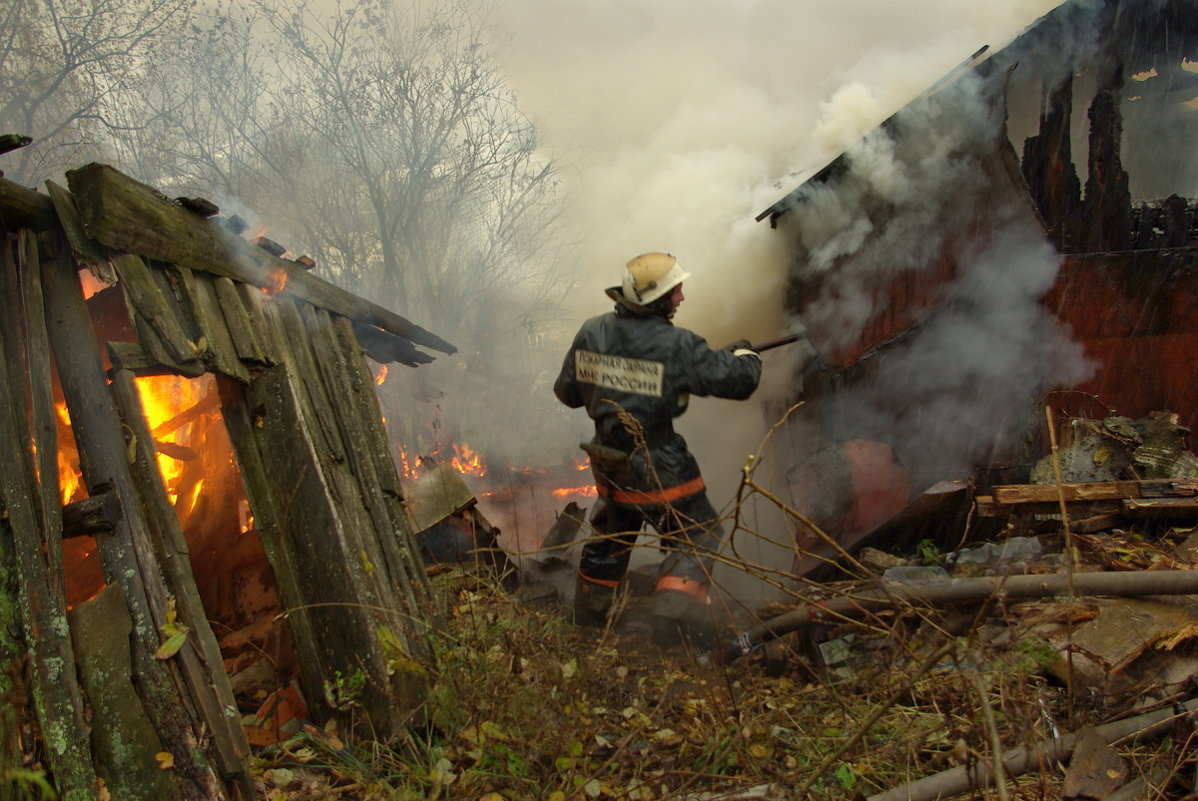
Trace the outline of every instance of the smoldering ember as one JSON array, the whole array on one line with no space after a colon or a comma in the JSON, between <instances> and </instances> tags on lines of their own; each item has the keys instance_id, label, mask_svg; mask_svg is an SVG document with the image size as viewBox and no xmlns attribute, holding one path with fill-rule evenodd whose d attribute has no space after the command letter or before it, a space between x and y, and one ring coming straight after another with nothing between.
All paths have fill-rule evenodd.
<instances>
[{"instance_id":1,"label":"smoldering ember","mask_svg":"<svg viewBox=\"0 0 1198 801\"><path fill-rule=\"evenodd\" d=\"M108 163L84 163L35 189L0 176L1 440L8 457L0 466L0 799L428 798L1189 798L1198 793L1194 740L1198 710L1198 460L1189 437L1198 420L1198 157L1198 3L1188 0L1069 0L1001 49L979 51L755 217L788 251L785 309L793 334L758 354L785 387L760 403L763 438L738 444L746 456L726 507L709 604L714 641L655 648L645 623L664 544L642 535L607 620L593 628L571 623L575 577L596 494L585 452L517 467L463 444L429 453L387 421L378 388L470 350L325 278L320 264L258 234L204 197L171 197ZM661 394L661 364L589 353L578 371ZM522 711L556 708L560 717L517 732L523 686ZM34 143L17 132L0 137L0 162ZM469 636L486 643L471 662L461 655ZM446 679L465 660L477 674ZM479 699L494 684L507 699Z\"/></svg>"}]
</instances>

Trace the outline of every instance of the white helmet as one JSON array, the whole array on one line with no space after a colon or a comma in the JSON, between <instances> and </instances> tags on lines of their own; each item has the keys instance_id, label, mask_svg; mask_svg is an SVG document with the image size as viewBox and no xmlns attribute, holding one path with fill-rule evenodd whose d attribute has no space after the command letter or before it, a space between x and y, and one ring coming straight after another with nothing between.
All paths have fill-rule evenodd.
<instances>
[{"instance_id":1,"label":"white helmet","mask_svg":"<svg viewBox=\"0 0 1198 801\"><path fill-rule=\"evenodd\" d=\"M650 252L638 256L627 263L622 287L624 298L629 302L642 307L664 296L688 278L690 274L682 270L675 257L668 253L658 252Z\"/></svg>"}]
</instances>

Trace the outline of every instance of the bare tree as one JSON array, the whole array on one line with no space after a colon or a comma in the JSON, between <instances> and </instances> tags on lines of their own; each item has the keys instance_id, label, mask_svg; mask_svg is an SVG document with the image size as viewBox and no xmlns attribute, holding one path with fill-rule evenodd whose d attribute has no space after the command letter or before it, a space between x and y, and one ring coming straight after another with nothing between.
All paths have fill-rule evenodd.
<instances>
[{"instance_id":1,"label":"bare tree","mask_svg":"<svg viewBox=\"0 0 1198 801\"><path fill-rule=\"evenodd\" d=\"M126 123L113 116L131 84L141 77L145 55L161 42L177 34L185 23L195 0L10 0L0 6L0 131L32 136L36 142L5 160L6 171L12 179L32 186L82 159L96 155L113 128Z\"/></svg>"},{"instance_id":2,"label":"bare tree","mask_svg":"<svg viewBox=\"0 0 1198 801\"><path fill-rule=\"evenodd\" d=\"M431 322L448 335L464 334L488 318L507 290L518 288L529 299L549 300L561 287L552 272L536 269L558 207L556 166L540 155L535 127L522 115L482 37L480 21L466 5L443 7L420 19L417 9L382 0L360 0L323 17L305 10L268 16L284 47L275 53L284 81L278 107L288 109L282 124L306 149L301 166L290 160L285 178L288 217L313 236L311 246L343 280L408 314L432 315ZM364 239L344 235L348 231L371 233Z\"/></svg>"}]
</instances>

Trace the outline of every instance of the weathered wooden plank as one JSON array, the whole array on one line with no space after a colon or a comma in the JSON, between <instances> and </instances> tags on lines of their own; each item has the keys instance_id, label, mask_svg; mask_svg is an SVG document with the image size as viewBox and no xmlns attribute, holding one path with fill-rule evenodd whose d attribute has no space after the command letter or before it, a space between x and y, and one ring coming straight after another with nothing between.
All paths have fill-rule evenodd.
<instances>
[{"instance_id":1,"label":"weathered wooden plank","mask_svg":"<svg viewBox=\"0 0 1198 801\"><path fill-rule=\"evenodd\" d=\"M237 292L247 311L248 317L253 334L263 352L265 366L281 363L282 357L277 348L270 330L266 322L266 315L263 309L264 305L270 302L271 297L258 288L246 283L233 282Z\"/></svg>"},{"instance_id":2,"label":"weathered wooden plank","mask_svg":"<svg viewBox=\"0 0 1198 801\"><path fill-rule=\"evenodd\" d=\"M996 502L992 496L975 496L977 515L984 517L1004 516L1013 514L1036 515L1060 515L1060 504L1056 501L1023 502L1016 504L1001 504ZM1067 509L1070 514L1085 517L1120 513L1124 511L1123 501L1118 498L1108 500L1080 501L1067 501Z\"/></svg>"},{"instance_id":3,"label":"weathered wooden plank","mask_svg":"<svg viewBox=\"0 0 1198 801\"><path fill-rule=\"evenodd\" d=\"M215 289L217 300L237 352L242 361L255 366L266 366L267 360L252 323L250 314L243 302L234 282L226 277L215 277L212 282Z\"/></svg>"},{"instance_id":4,"label":"weathered wooden plank","mask_svg":"<svg viewBox=\"0 0 1198 801\"><path fill-rule=\"evenodd\" d=\"M373 382L347 320L308 306L306 310L309 328L322 333L313 351L328 392L339 400L346 412L338 417L346 445L347 463L373 525L373 534L369 546L372 557L379 566L378 576L387 580L390 586L379 590L385 597L396 593L409 610L432 609L426 571L419 557L404 556L403 550L406 545L409 555L417 553L402 507L394 464L388 457L390 446L385 433L370 422L382 419ZM393 625L393 632L409 654L430 661L432 651L423 622L412 617L397 619ZM426 690L414 675L412 685L407 691L413 704Z\"/></svg>"},{"instance_id":5,"label":"weathered wooden plank","mask_svg":"<svg viewBox=\"0 0 1198 801\"><path fill-rule=\"evenodd\" d=\"M182 364L164 361L165 353L160 353L158 358L150 355L143 347L144 343L132 342L108 342L105 346L111 364L114 370L126 369L138 376L181 375L194 378L206 373L207 369L200 360L196 360Z\"/></svg>"},{"instance_id":6,"label":"weathered wooden plank","mask_svg":"<svg viewBox=\"0 0 1198 801\"><path fill-rule=\"evenodd\" d=\"M1153 480L1070 483L1061 483L1059 493L1057 484L1000 485L993 488L993 497L996 503L1011 505L1024 503L1055 502L1063 496L1065 502L1106 500L1147 497L1198 497L1198 480Z\"/></svg>"},{"instance_id":7,"label":"weathered wooden plank","mask_svg":"<svg viewBox=\"0 0 1198 801\"><path fill-rule=\"evenodd\" d=\"M201 733L195 729L194 710L180 692L166 665L154 656L159 644L159 628L166 623L169 607L167 591L151 555L150 536L126 457L127 447L119 417L103 371L100 354L74 265L65 260L43 261L42 272L46 303L46 317L64 396L76 435L84 481L91 495L109 488L117 498L123 513L113 533L96 538L106 582L121 587L133 623L132 650L137 689L143 704L174 760L174 773L184 799L224 799L229 797L205 755Z\"/></svg>"},{"instance_id":8,"label":"weathered wooden plank","mask_svg":"<svg viewBox=\"0 0 1198 801\"><path fill-rule=\"evenodd\" d=\"M96 799L96 782L88 743L85 704L73 671L64 668L75 663L63 595L53 589L62 585L62 577L51 577L51 563L61 564L61 529L49 534L45 528L61 518L44 519L43 496L31 448L35 441L27 393L40 397L41 392L29 386L27 324L22 306L17 264L7 243L0 250L3 292L0 296L0 351L6 355L0 387L0 451L7 456L0 460L0 503L6 511L11 530L22 625L30 657L36 713L42 730L50 765L57 778L61 797L75 801ZM45 553L58 543L58 558L49 560ZM49 362L49 351L40 354L42 361ZM52 481L57 486L57 469Z\"/></svg>"},{"instance_id":9,"label":"weathered wooden plank","mask_svg":"<svg viewBox=\"0 0 1198 801\"><path fill-rule=\"evenodd\" d=\"M308 330L302 318L299 307L303 302L280 298L268 306L268 319L278 327L278 339L285 344L284 361L293 369L291 374L302 393L304 414L310 422L312 430L320 432L321 454L328 463L342 463L345 458L345 446L341 439L337 421L340 414L337 404L333 403L326 392L312 355L311 342L316 333Z\"/></svg>"},{"instance_id":10,"label":"weathered wooden plank","mask_svg":"<svg viewBox=\"0 0 1198 801\"><path fill-rule=\"evenodd\" d=\"M368 567L351 543L341 507L324 469L303 408L305 400L288 364L268 368L252 380L245 399L253 421L229 427L239 460L247 453L270 472L245 483L251 507L274 568L290 621L302 620L301 628L291 630L301 665L301 685L316 714L324 718L342 714L325 699L324 680L340 675L347 677L361 671L368 678L361 702L374 733L386 739L398 732L409 709L398 705L397 677L389 675L388 660L376 629L398 612L393 608L382 608L368 599ZM259 509L265 506L268 516L260 518ZM222 383L222 399L230 390Z\"/></svg>"},{"instance_id":11,"label":"weathered wooden plank","mask_svg":"<svg viewBox=\"0 0 1198 801\"><path fill-rule=\"evenodd\" d=\"M43 528L45 554L51 593L65 599L65 581L62 547L62 504L58 476L58 417L55 407L51 369L50 349L46 327L37 242L33 233L26 228L18 238L18 265L26 338L25 362L29 379L29 395L31 410L32 438L36 448L34 456L40 492L37 500L39 505L38 517Z\"/></svg>"},{"instance_id":12,"label":"weathered wooden plank","mask_svg":"<svg viewBox=\"0 0 1198 801\"><path fill-rule=\"evenodd\" d=\"M249 382L249 372L241 362L217 300L211 281L212 276L203 272L197 273L185 268L178 268L178 275L182 301L189 309L201 333L201 347L205 360L212 369L243 382Z\"/></svg>"},{"instance_id":13,"label":"weathered wooden plank","mask_svg":"<svg viewBox=\"0 0 1198 801\"><path fill-rule=\"evenodd\" d=\"M1183 517L1198 517L1198 498L1133 498L1123 500L1123 508L1129 515L1144 516Z\"/></svg>"},{"instance_id":14,"label":"weathered wooden plank","mask_svg":"<svg viewBox=\"0 0 1198 801\"><path fill-rule=\"evenodd\" d=\"M113 375L112 386L118 412L126 429L132 432L131 450L137 455L131 461L131 471L149 526L150 542L181 621L191 629L191 634L177 654L178 665L203 726L215 747L220 776L238 783L247 798L253 797L254 793L249 762L249 747L216 639L209 624L192 571L186 540L170 502L157 465L153 434L148 427L132 372L121 370Z\"/></svg>"},{"instance_id":15,"label":"weathered wooden plank","mask_svg":"<svg viewBox=\"0 0 1198 801\"><path fill-rule=\"evenodd\" d=\"M86 230L94 239L109 247L216 274L296 297L346 316L372 324L415 343L448 354L456 353L456 347L430 332L396 314L325 281L298 266L225 231L220 225L187 212L179 203L105 165L92 164L69 172L67 176Z\"/></svg>"},{"instance_id":16,"label":"weathered wooden plank","mask_svg":"<svg viewBox=\"0 0 1198 801\"><path fill-rule=\"evenodd\" d=\"M20 722L27 695L26 688L17 680L23 675L18 666L22 664L24 653L21 609L15 551L11 527L6 521L0 519L0 764L18 765L23 751L19 740Z\"/></svg>"},{"instance_id":17,"label":"weathered wooden plank","mask_svg":"<svg viewBox=\"0 0 1198 801\"><path fill-rule=\"evenodd\" d=\"M61 227L79 262L107 284L115 284L116 278L112 268L98 244L88 237L84 229L73 199L66 189L51 181L46 181L46 188L57 213Z\"/></svg>"},{"instance_id":18,"label":"weathered wooden plank","mask_svg":"<svg viewBox=\"0 0 1198 801\"><path fill-rule=\"evenodd\" d=\"M60 226L52 200L48 197L0 176L0 209L3 209L3 217L0 226L10 231L20 227L26 227L38 232L55 230Z\"/></svg>"},{"instance_id":19,"label":"weathered wooden plank","mask_svg":"<svg viewBox=\"0 0 1198 801\"><path fill-rule=\"evenodd\" d=\"M129 641L132 624L119 586L109 586L92 599L77 606L70 613L72 634L79 656L79 668L83 685L91 699L93 715L97 723L91 734L97 767L112 798L133 801L170 801L181 798L179 791L166 772L159 768L156 757L164 748L139 700L131 679L132 669Z\"/></svg>"},{"instance_id":20,"label":"weathered wooden plank","mask_svg":"<svg viewBox=\"0 0 1198 801\"><path fill-rule=\"evenodd\" d=\"M167 363L184 363L198 361L199 345L188 336L179 320L168 305L144 260L139 256L131 254L121 254L112 260L127 298L127 305L136 322L143 319L155 332L166 350ZM139 324L139 333L143 330Z\"/></svg>"},{"instance_id":21,"label":"weathered wooden plank","mask_svg":"<svg viewBox=\"0 0 1198 801\"><path fill-rule=\"evenodd\" d=\"M333 329L341 361L350 375L349 384L354 389L347 399L352 401L350 407L365 430L363 435L369 444L364 451L373 461L375 475L389 516L394 537L383 541L395 575L415 577L411 584L403 587L407 601L412 609L434 609L433 594L403 502L403 490L395 460L393 444L386 428L373 377L364 357L351 320L337 315L333 320Z\"/></svg>"}]
</instances>

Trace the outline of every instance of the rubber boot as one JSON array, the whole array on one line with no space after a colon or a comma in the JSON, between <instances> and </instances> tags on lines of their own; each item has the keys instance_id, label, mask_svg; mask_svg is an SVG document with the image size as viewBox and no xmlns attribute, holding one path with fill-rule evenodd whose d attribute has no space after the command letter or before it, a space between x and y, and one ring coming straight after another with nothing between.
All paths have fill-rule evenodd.
<instances>
[{"instance_id":1,"label":"rubber boot","mask_svg":"<svg viewBox=\"0 0 1198 801\"><path fill-rule=\"evenodd\" d=\"M715 646L715 634L706 585L690 580L678 580L671 577L663 577L653 595L653 641L660 647L674 647L685 643L703 651L709 650Z\"/></svg>"},{"instance_id":2,"label":"rubber boot","mask_svg":"<svg viewBox=\"0 0 1198 801\"><path fill-rule=\"evenodd\" d=\"M607 615L612 605L616 587L599 584L585 578L580 573L576 582L573 603L573 621L576 625L597 626L606 625Z\"/></svg>"}]
</instances>

